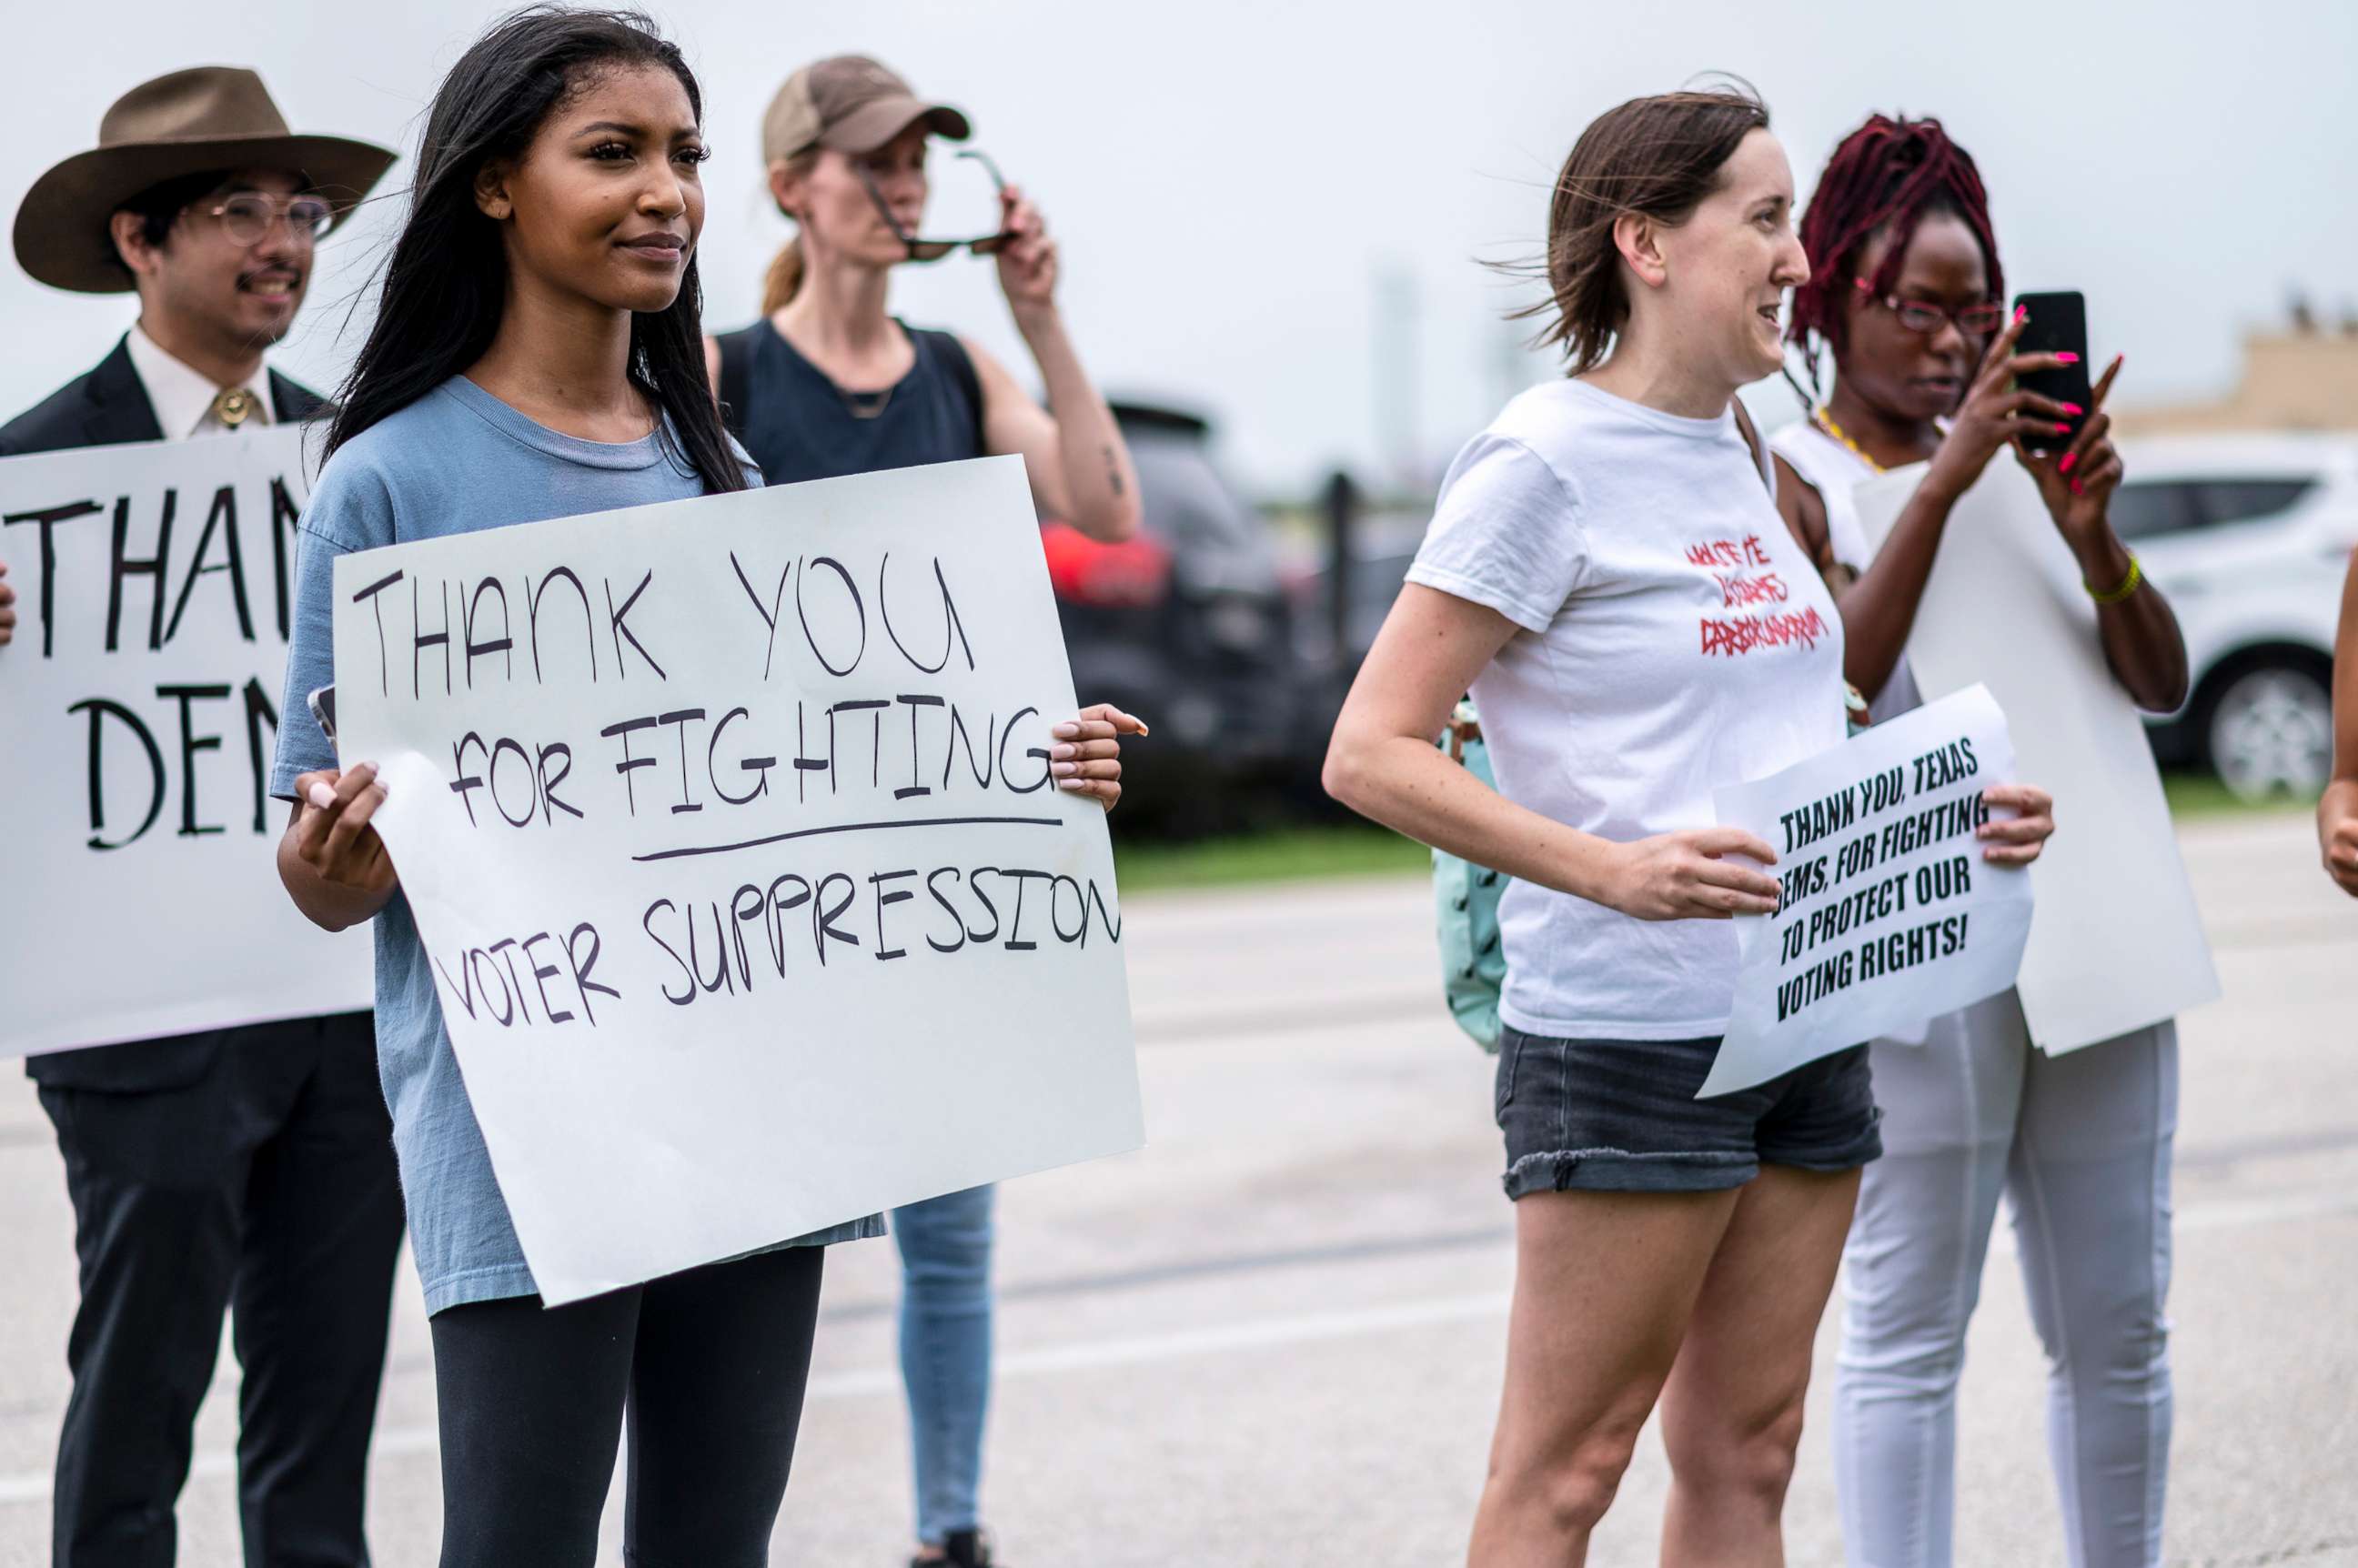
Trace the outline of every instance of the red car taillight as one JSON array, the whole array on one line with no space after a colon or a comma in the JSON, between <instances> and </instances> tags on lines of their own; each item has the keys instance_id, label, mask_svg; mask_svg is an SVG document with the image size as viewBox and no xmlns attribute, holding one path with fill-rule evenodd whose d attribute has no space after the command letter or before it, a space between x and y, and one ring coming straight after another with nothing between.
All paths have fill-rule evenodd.
<instances>
[{"instance_id":1,"label":"red car taillight","mask_svg":"<svg viewBox=\"0 0 2358 1568\"><path fill-rule=\"evenodd\" d=\"M1117 545L1092 540L1066 524L1051 522L1042 524L1042 541L1053 589L1060 599L1099 607L1143 607L1161 602L1167 593L1171 570L1170 552L1160 541L1143 533Z\"/></svg>"}]
</instances>

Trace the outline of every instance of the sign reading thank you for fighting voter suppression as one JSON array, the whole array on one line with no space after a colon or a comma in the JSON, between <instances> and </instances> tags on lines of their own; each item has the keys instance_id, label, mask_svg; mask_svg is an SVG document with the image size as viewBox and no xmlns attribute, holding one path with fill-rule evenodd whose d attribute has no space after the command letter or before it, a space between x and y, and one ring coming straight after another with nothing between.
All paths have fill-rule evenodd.
<instances>
[{"instance_id":1,"label":"sign reading thank you for fighting voter suppression","mask_svg":"<svg viewBox=\"0 0 2358 1568\"><path fill-rule=\"evenodd\" d=\"M440 1007L528 1262L552 1304L733 1255L892 1206L1138 1145L1142 1136L1110 846L1100 806L1054 787L1049 730L1076 706L1021 460L999 458L773 488L406 544L337 559L335 648L341 758L378 762L388 797L376 817L424 938Z\"/></svg>"}]
</instances>

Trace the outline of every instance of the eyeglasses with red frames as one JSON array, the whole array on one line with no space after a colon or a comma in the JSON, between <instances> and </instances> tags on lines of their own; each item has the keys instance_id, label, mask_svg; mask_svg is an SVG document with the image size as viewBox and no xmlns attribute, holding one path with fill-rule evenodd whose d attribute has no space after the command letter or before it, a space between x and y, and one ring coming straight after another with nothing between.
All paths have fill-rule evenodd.
<instances>
[{"instance_id":1,"label":"eyeglasses with red frames","mask_svg":"<svg viewBox=\"0 0 2358 1568\"><path fill-rule=\"evenodd\" d=\"M905 230L891 209L869 165L863 160L853 165L874 206L896 239L906 247L910 260L922 263L936 261L964 246L978 257L996 254L1017 238L1011 232L1003 231L990 235L964 240L921 239ZM1007 186L999 169L988 155L978 149L962 149L954 155L957 158L978 160L991 179L996 191L1003 193Z\"/></svg>"},{"instance_id":2,"label":"eyeglasses with red frames","mask_svg":"<svg viewBox=\"0 0 2358 1568\"><path fill-rule=\"evenodd\" d=\"M218 221L230 238L240 245L251 246L260 243L283 215L294 238L299 242L316 242L334 226L338 214L332 204L317 196L300 196L283 200L258 193L245 193L230 197L202 211Z\"/></svg>"},{"instance_id":3,"label":"eyeglasses with red frames","mask_svg":"<svg viewBox=\"0 0 2358 1568\"><path fill-rule=\"evenodd\" d=\"M2006 312L2001 301L1982 301L1952 310L1929 301L1906 299L1897 296L1874 296L1867 279L1855 278L1855 289L1892 312L1902 329L1929 337L1938 332L1943 324L1953 322L1964 336L1985 339L1997 331L2005 323Z\"/></svg>"}]
</instances>

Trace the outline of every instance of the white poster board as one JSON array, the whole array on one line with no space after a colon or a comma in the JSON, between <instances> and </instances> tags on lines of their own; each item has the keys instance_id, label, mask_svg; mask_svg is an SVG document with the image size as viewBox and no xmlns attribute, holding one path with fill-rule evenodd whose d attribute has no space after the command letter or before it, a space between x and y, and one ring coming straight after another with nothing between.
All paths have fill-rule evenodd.
<instances>
[{"instance_id":1,"label":"white poster board","mask_svg":"<svg viewBox=\"0 0 2358 1568\"><path fill-rule=\"evenodd\" d=\"M1992 817L1983 793L2016 778L2006 719L1985 689L1976 687L1890 720L1768 777L1714 791L1719 822L1753 832L1777 849L1781 906L1774 915L1737 917L1738 968L1731 1023L1698 1098L1762 1083L1831 1053L1895 1033L2006 989L2018 970L2032 916L2032 883L2020 869L1988 864L1975 831Z\"/></svg>"},{"instance_id":2,"label":"white poster board","mask_svg":"<svg viewBox=\"0 0 2358 1568\"><path fill-rule=\"evenodd\" d=\"M0 559L18 597L15 641L0 650L0 804L9 830L0 913L0 1056L13 1056L370 1007L373 968L364 944L337 943L297 913L276 876L275 852L288 810L265 793L284 682L297 513L307 492L303 429L283 427L240 436L83 449L0 460Z\"/></svg>"},{"instance_id":3,"label":"white poster board","mask_svg":"<svg viewBox=\"0 0 2358 1568\"><path fill-rule=\"evenodd\" d=\"M388 797L377 819L421 931L470 1097L539 1291L554 1304L719 1259L941 1193L1138 1147L1143 1138L1109 838L1100 806L1053 785L1049 730L1076 708L1022 460L998 458L781 487L417 542L339 558L335 566L337 697L344 762L376 761Z\"/></svg>"},{"instance_id":4,"label":"white poster board","mask_svg":"<svg viewBox=\"0 0 2358 1568\"><path fill-rule=\"evenodd\" d=\"M1928 700L1983 683L2009 717L2021 777L2053 793L2059 827L2032 872L2039 901L2017 987L2031 1039L2050 1054L2065 1053L2147 1026L2217 999L2221 989L2147 736L2136 706L2110 675L2098 638L2095 608L2031 478L2004 453L1952 510L1908 647L1918 685ZM1924 470L1916 464L1861 485L1854 494L1866 538L1878 548Z\"/></svg>"}]
</instances>

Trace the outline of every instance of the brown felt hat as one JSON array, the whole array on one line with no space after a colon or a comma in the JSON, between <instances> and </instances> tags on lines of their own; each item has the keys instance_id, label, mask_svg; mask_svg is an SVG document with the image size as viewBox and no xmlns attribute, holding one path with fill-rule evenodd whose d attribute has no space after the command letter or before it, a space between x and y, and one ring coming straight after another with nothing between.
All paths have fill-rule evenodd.
<instances>
[{"instance_id":1,"label":"brown felt hat","mask_svg":"<svg viewBox=\"0 0 2358 1568\"><path fill-rule=\"evenodd\" d=\"M955 107L919 100L905 81L871 58L849 54L821 60L795 72L774 96L763 120L764 164L785 161L820 146L860 156L881 148L921 120L934 132L953 140L965 140L972 134L966 115Z\"/></svg>"},{"instance_id":2,"label":"brown felt hat","mask_svg":"<svg viewBox=\"0 0 2358 1568\"><path fill-rule=\"evenodd\" d=\"M115 251L109 229L111 216L140 193L164 181L210 171L273 167L299 174L307 188L341 209L360 201L398 157L393 150L342 137L293 135L255 71L234 67L200 67L170 73L139 85L116 101L101 120L98 147L69 157L37 179L18 208L13 233L16 254L26 271L38 280L63 289L90 293L125 293L135 287Z\"/></svg>"}]
</instances>

